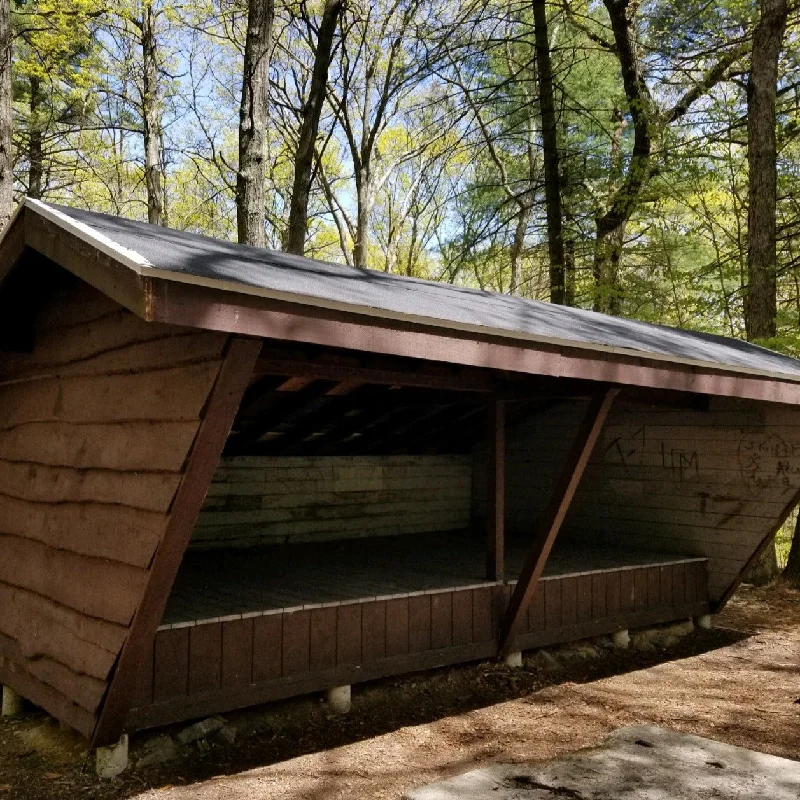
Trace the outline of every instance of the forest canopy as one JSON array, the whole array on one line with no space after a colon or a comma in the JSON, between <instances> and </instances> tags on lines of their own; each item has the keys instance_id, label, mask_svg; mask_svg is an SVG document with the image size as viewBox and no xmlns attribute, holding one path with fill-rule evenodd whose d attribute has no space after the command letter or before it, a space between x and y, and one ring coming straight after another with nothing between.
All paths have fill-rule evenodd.
<instances>
[{"instance_id":1,"label":"forest canopy","mask_svg":"<svg viewBox=\"0 0 800 800\"><path fill-rule=\"evenodd\" d=\"M784 0L503 0L198 0L0 0L0 209L5 218L24 195L367 268L471 286L747 339L800 355L800 46L797 7Z\"/></svg>"}]
</instances>

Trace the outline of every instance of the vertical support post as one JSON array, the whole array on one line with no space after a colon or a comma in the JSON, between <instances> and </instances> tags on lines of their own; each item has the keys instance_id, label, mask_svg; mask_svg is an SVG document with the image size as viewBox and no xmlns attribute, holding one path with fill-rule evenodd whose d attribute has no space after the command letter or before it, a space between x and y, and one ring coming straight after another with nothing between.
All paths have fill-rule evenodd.
<instances>
[{"instance_id":1,"label":"vertical support post","mask_svg":"<svg viewBox=\"0 0 800 800\"><path fill-rule=\"evenodd\" d=\"M2 717L15 717L22 713L24 702L22 696L9 686L4 685L2 688Z\"/></svg>"},{"instance_id":2,"label":"vertical support post","mask_svg":"<svg viewBox=\"0 0 800 800\"><path fill-rule=\"evenodd\" d=\"M490 581L502 581L504 577L504 566L505 480L505 401L492 397L489 402L487 420L487 440L488 444L487 467L487 523L486 578Z\"/></svg>"},{"instance_id":3,"label":"vertical support post","mask_svg":"<svg viewBox=\"0 0 800 800\"><path fill-rule=\"evenodd\" d=\"M594 396L590 403L563 468L553 496L545 512L533 545L524 565L499 631L500 655L503 659L511 652L515 634L527 610L556 537L561 527L608 414L619 389L615 388L605 388Z\"/></svg>"}]
</instances>

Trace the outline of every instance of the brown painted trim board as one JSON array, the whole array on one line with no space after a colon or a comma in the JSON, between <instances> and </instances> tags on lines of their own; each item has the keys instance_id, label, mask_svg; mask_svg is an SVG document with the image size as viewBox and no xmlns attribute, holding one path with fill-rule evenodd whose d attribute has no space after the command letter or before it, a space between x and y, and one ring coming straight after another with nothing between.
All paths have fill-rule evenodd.
<instances>
[{"instance_id":1,"label":"brown painted trim board","mask_svg":"<svg viewBox=\"0 0 800 800\"><path fill-rule=\"evenodd\" d=\"M119 658L92 737L92 746L100 746L115 741L122 732L135 689L141 656L153 640L203 501L220 459L223 448L261 348L260 340L237 338L231 340L189 458L185 474L177 493L164 538L154 557L144 597L134 617L130 632Z\"/></svg>"},{"instance_id":2,"label":"brown painted trim board","mask_svg":"<svg viewBox=\"0 0 800 800\"><path fill-rule=\"evenodd\" d=\"M511 650L516 632L527 611L548 557L574 497L585 469L609 412L619 390L614 387L597 393L590 403L561 472L554 494L544 514L540 529L524 565L502 621L499 635L500 657L507 655Z\"/></svg>"},{"instance_id":3,"label":"brown painted trim board","mask_svg":"<svg viewBox=\"0 0 800 800\"><path fill-rule=\"evenodd\" d=\"M386 321L370 317L231 293L188 284L177 284L154 277L149 320L274 339L307 343L522 373L613 383L800 405L800 384L778 379L746 376L724 368L708 369L649 358L646 353L613 354L572 347L515 341L452 330L444 331L418 324Z\"/></svg>"}]
</instances>

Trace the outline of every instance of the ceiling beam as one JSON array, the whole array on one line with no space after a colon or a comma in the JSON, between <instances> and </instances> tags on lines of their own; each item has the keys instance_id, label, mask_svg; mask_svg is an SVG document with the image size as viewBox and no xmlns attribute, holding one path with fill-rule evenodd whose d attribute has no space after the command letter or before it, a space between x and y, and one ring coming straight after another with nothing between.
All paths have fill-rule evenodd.
<instances>
[{"instance_id":1,"label":"ceiling beam","mask_svg":"<svg viewBox=\"0 0 800 800\"><path fill-rule=\"evenodd\" d=\"M226 448L226 454L240 454L255 446L264 435L278 427L286 420L298 413L312 402L324 396L332 388L329 381L314 381L303 385L297 384L296 390L292 391L283 390L279 387L268 391L250 404L236 421L235 430L231 435Z\"/></svg>"},{"instance_id":2,"label":"ceiling beam","mask_svg":"<svg viewBox=\"0 0 800 800\"><path fill-rule=\"evenodd\" d=\"M274 349L266 345L254 371L254 379L270 375L281 375L348 382L353 382L483 393L494 391L496 384L496 377L479 371L460 368L439 368L406 359L399 363L386 358L342 356L338 354L310 353Z\"/></svg>"}]
</instances>

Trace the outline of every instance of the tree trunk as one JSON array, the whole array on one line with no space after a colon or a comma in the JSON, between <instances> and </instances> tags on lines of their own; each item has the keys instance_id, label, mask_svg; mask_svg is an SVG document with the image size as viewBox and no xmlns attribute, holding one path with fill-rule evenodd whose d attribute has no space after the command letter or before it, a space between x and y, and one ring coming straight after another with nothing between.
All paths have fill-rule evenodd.
<instances>
[{"instance_id":1,"label":"tree trunk","mask_svg":"<svg viewBox=\"0 0 800 800\"><path fill-rule=\"evenodd\" d=\"M744 576L744 582L759 586L768 585L778 576L779 572L775 547L773 540L764 550L759 558L750 568Z\"/></svg>"},{"instance_id":2,"label":"tree trunk","mask_svg":"<svg viewBox=\"0 0 800 800\"><path fill-rule=\"evenodd\" d=\"M744 303L744 321L748 340L772 338L776 335L777 304L776 299L776 214L777 192L776 103L778 63L788 12L787 0L761 0L761 15L754 32L751 67L747 88L748 172L749 177L748 248L748 285Z\"/></svg>"},{"instance_id":3,"label":"tree trunk","mask_svg":"<svg viewBox=\"0 0 800 800\"><path fill-rule=\"evenodd\" d=\"M31 76L30 81L29 123L28 146L28 185L27 196L34 199L41 199L43 192L44 158L43 149L43 140L39 117L40 95L40 78Z\"/></svg>"},{"instance_id":4,"label":"tree trunk","mask_svg":"<svg viewBox=\"0 0 800 800\"><path fill-rule=\"evenodd\" d=\"M262 247L266 244L265 222L265 185L266 129L269 92L269 63L272 39L272 29L274 14L274 0L248 0L248 13L240 108L239 135L239 161L236 190L238 242Z\"/></svg>"},{"instance_id":5,"label":"tree trunk","mask_svg":"<svg viewBox=\"0 0 800 800\"><path fill-rule=\"evenodd\" d=\"M10 9L10 0L0 0L0 227L4 226L13 213L13 177L12 128L12 93L11 70L11 43L12 39Z\"/></svg>"},{"instance_id":6,"label":"tree trunk","mask_svg":"<svg viewBox=\"0 0 800 800\"><path fill-rule=\"evenodd\" d=\"M525 202L519 202L520 209L517 218L513 240L509 249L510 267L510 282L508 292L511 295L516 295L519 289L521 269L521 260L524 249L525 238L531 213L531 207L529 203Z\"/></svg>"},{"instance_id":7,"label":"tree trunk","mask_svg":"<svg viewBox=\"0 0 800 800\"><path fill-rule=\"evenodd\" d=\"M329 68L331 62L335 31L344 7L344 0L326 0L318 36L309 94L304 106L295 162L295 170L288 225L287 252L303 255L308 225L308 207L316 142L321 114L325 97Z\"/></svg>"},{"instance_id":8,"label":"tree trunk","mask_svg":"<svg viewBox=\"0 0 800 800\"><path fill-rule=\"evenodd\" d=\"M545 0L533 0L536 60L538 75L544 169L544 183L550 269L550 298L552 303L565 304L565 265L559 160L552 70Z\"/></svg>"},{"instance_id":9,"label":"tree trunk","mask_svg":"<svg viewBox=\"0 0 800 800\"><path fill-rule=\"evenodd\" d=\"M148 222L158 225L166 225L167 221L163 204L163 180L161 150L161 132L160 127L157 55L152 0L146 0L143 4L140 30L143 62L142 111L144 142L145 178L147 197Z\"/></svg>"},{"instance_id":10,"label":"tree trunk","mask_svg":"<svg viewBox=\"0 0 800 800\"><path fill-rule=\"evenodd\" d=\"M593 265L594 293L593 310L604 313L615 315L621 312L621 288L619 284L619 272L627 220L607 215L596 220L596 234Z\"/></svg>"},{"instance_id":11,"label":"tree trunk","mask_svg":"<svg viewBox=\"0 0 800 800\"><path fill-rule=\"evenodd\" d=\"M800 589L800 513L798 513L798 517L796 522L787 564L783 572L783 577L786 582L791 588Z\"/></svg>"},{"instance_id":12,"label":"tree trunk","mask_svg":"<svg viewBox=\"0 0 800 800\"><path fill-rule=\"evenodd\" d=\"M744 300L744 320L748 340L771 338L776 335L777 319L776 277L777 255L776 215L777 195L776 97L777 91L778 63L788 12L787 0L762 0L760 19L754 31L751 68L747 89L748 123L748 285ZM770 544L759 561L744 578L750 583L767 583L778 575L778 567L774 544Z\"/></svg>"},{"instance_id":13,"label":"tree trunk","mask_svg":"<svg viewBox=\"0 0 800 800\"><path fill-rule=\"evenodd\" d=\"M365 159L362 163L360 178L357 182L357 206L356 235L353 248L353 260L354 266L363 269L367 267L368 236L368 230L370 218L371 200L371 165L369 159Z\"/></svg>"},{"instance_id":14,"label":"tree trunk","mask_svg":"<svg viewBox=\"0 0 800 800\"><path fill-rule=\"evenodd\" d=\"M570 238L565 242L565 292L564 305L571 307L575 307L575 244L574 240Z\"/></svg>"},{"instance_id":15,"label":"tree trunk","mask_svg":"<svg viewBox=\"0 0 800 800\"><path fill-rule=\"evenodd\" d=\"M612 181L611 197L607 210L596 218L596 237L593 270L595 281L594 310L615 314L620 310L619 266L627 223L636 207L643 187L649 177L652 141L652 126L655 116L655 111L650 93L644 78L637 49L635 27L635 10L627 0L603 0L609 15L616 54L618 59L629 112L633 123L634 137L632 150L623 179L619 183ZM624 122L621 117L611 149L622 145L617 140Z\"/></svg>"}]
</instances>

